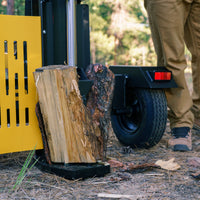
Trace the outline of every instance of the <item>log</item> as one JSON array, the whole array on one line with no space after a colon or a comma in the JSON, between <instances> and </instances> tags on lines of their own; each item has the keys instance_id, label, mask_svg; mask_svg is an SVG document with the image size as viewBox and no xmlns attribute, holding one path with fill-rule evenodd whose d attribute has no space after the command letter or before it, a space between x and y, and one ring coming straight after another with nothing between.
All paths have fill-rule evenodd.
<instances>
[{"instance_id":1,"label":"log","mask_svg":"<svg viewBox=\"0 0 200 200\"><path fill-rule=\"evenodd\" d=\"M92 119L96 137L98 150L101 160L105 160L106 156L106 152L107 142L109 136L109 132L112 131L111 125L110 123L111 109L114 90L115 77L111 70L101 64L92 64L88 66L86 70L86 74L88 78L89 79L93 81L93 85L88 97L87 104L87 108L89 109Z\"/></svg>"},{"instance_id":2,"label":"log","mask_svg":"<svg viewBox=\"0 0 200 200\"><path fill-rule=\"evenodd\" d=\"M90 115L83 103L78 86L78 79L76 67L62 66L51 66L45 67L38 69L34 73L34 77L39 99L39 102L43 119L50 155L51 161L57 163L94 163L101 157L98 152L96 137L92 123Z\"/></svg>"}]
</instances>

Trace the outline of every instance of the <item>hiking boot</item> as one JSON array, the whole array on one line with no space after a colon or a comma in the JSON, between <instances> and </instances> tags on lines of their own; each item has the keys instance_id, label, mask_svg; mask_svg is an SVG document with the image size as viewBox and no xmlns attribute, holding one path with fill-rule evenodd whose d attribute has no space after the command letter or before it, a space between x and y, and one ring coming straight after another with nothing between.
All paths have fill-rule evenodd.
<instances>
[{"instance_id":1,"label":"hiking boot","mask_svg":"<svg viewBox=\"0 0 200 200\"><path fill-rule=\"evenodd\" d=\"M200 130L200 119L199 118L195 118L194 121L193 128L197 130Z\"/></svg>"},{"instance_id":2,"label":"hiking boot","mask_svg":"<svg viewBox=\"0 0 200 200\"><path fill-rule=\"evenodd\" d=\"M192 149L192 148L191 131L189 127L182 127L178 128L173 128L172 131L172 136L174 136L170 139L169 139L168 143L168 147L169 147L174 151L191 151Z\"/></svg>"}]
</instances>

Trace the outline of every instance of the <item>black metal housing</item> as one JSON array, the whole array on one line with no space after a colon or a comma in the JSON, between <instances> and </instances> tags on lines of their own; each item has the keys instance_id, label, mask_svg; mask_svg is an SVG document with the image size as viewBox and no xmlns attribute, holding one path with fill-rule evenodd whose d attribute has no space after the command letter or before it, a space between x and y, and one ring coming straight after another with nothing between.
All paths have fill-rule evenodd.
<instances>
[{"instance_id":1,"label":"black metal housing","mask_svg":"<svg viewBox=\"0 0 200 200\"><path fill-rule=\"evenodd\" d=\"M126 108L126 92L127 88L133 88L131 89L138 88L143 88L160 89L178 87L173 79L173 78L169 81L155 81L152 76L156 71L161 72L170 72L164 67L150 67L130 66L110 66L110 68L113 72L115 75L115 87L112 105L112 108L114 112L128 112Z\"/></svg>"},{"instance_id":2,"label":"black metal housing","mask_svg":"<svg viewBox=\"0 0 200 200\"><path fill-rule=\"evenodd\" d=\"M54 65L62 65L68 63L67 58L67 21L66 4L66 0L26 0L25 9L26 15L34 16L41 15L42 43L42 56L43 66ZM90 63L90 47L89 24L89 9L87 4L81 4L81 0L78 0L76 6L76 12L77 46L77 71L80 77L79 86L81 94L85 104L86 102L86 97L92 85L92 81L88 80L84 72L86 68Z\"/></svg>"},{"instance_id":3,"label":"black metal housing","mask_svg":"<svg viewBox=\"0 0 200 200\"><path fill-rule=\"evenodd\" d=\"M126 85L127 87L140 88L149 88L156 89L167 88L178 87L173 79L173 78L169 81L154 81L152 76L153 72L157 72L155 71L162 72L170 72L164 67L150 67L132 66L110 66L110 68L113 72L115 74L122 74L126 75L127 79L127 83Z\"/></svg>"},{"instance_id":4,"label":"black metal housing","mask_svg":"<svg viewBox=\"0 0 200 200\"><path fill-rule=\"evenodd\" d=\"M25 16L41 16L42 32L42 37L43 59L43 66L52 65L57 65L67 63L67 21L66 4L66 0L26 0L25 5ZM81 4L81 0L77 0L76 9L76 18L77 40L77 66L85 69L90 63L90 46L89 23L89 7L85 4Z\"/></svg>"},{"instance_id":5,"label":"black metal housing","mask_svg":"<svg viewBox=\"0 0 200 200\"><path fill-rule=\"evenodd\" d=\"M127 76L123 74L115 74L115 86L113 98L112 102L112 106L113 108L118 110L122 108L125 108L126 106L126 82Z\"/></svg>"},{"instance_id":6,"label":"black metal housing","mask_svg":"<svg viewBox=\"0 0 200 200\"><path fill-rule=\"evenodd\" d=\"M39 0L26 0L25 3L25 15L28 16L38 16L39 14Z\"/></svg>"},{"instance_id":7,"label":"black metal housing","mask_svg":"<svg viewBox=\"0 0 200 200\"><path fill-rule=\"evenodd\" d=\"M84 69L85 71L86 67L90 64L90 43L89 24L89 9L88 5L84 4L77 4L77 43L77 66Z\"/></svg>"}]
</instances>

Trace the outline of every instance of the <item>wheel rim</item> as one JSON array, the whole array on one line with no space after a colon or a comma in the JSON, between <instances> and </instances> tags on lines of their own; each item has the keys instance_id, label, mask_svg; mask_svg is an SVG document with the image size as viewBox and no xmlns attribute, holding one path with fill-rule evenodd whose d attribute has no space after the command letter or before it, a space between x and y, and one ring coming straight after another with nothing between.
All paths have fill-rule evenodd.
<instances>
[{"instance_id":1,"label":"wheel rim","mask_svg":"<svg viewBox=\"0 0 200 200\"><path fill-rule=\"evenodd\" d=\"M130 113L126 114L122 114L117 116L117 119L119 123L121 128L125 134L130 135L135 134L140 127L142 120L142 107L140 101L137 99L135 99L133 103L129 106Z\"/></svg>"}]
</instances>

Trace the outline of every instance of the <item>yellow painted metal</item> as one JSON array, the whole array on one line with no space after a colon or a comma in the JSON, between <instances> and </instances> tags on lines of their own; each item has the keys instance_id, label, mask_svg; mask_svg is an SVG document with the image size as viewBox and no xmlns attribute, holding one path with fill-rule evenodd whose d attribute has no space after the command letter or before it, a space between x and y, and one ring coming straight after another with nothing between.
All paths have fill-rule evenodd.
<instances>
[{"instance_id":1,"label":"yellow painted metal","mask_svg":"<svg viewBox=\"0 0 200 200\"><path fill-rule=\"evenodd\" d=\"M35 107L37 100L36 88L33 77L33 71L42 66L41 49L41 22L40 17L10 16L0 15L0 29L1 27L0 36L0 154L22 151L31 150L36 146L36 149L43 149L43 144L35 112Z\"/></svg>"}]
</instances>

